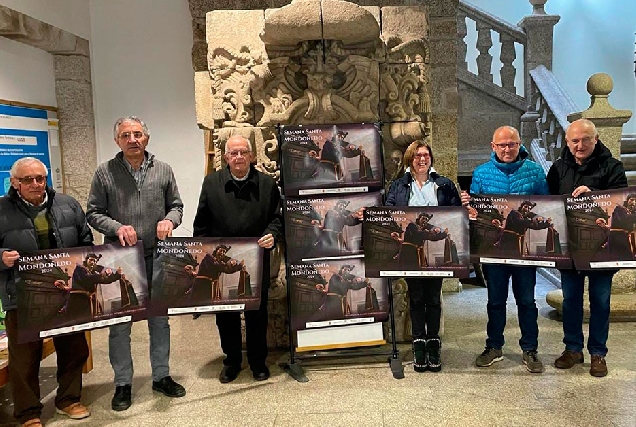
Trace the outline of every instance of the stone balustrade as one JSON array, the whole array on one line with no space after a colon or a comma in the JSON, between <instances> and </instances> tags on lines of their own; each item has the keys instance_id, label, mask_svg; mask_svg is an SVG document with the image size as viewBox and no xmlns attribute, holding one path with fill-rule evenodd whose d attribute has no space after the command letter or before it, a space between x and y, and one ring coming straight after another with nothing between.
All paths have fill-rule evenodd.
<instances>
[{"instance_id":1,"label":"stone balustrade","mask_svg":"<svg viewBox=\"0 0 636 427\"><path fill-rule=\"evenodd\" d=\"M531 81L529 98L530 104L528 110L521 118L521 135L524 145L531 148L531 152L535 160L541 164L546 171L548 170L554 160L559 157L562 148L565 143L565 130L569 124L568 115L576 111L577 107L563 88L554 74L544 66L540 65L530 72Z\"/></svg>"},{"instance_id":2,"label":"stone balustrade","mask_svg":"<svg viewBox=\"0 0 636 427\"><path fill-rule=\"evenodd\" d=\"M515 84L517 71L513 63L516 58L515 42L525 48L527 36L520 27L510 24L482 10L463 1L459 1L457 20L458 44L458 70L468 71L468 65L466 57L468 47L465 39L468 33L466 20L469 19L475 22L477 33L476 48L479 52L477 59L477 77L488 82L493 83L492 65L493 57L489 52L493 45L492 32L498 33L500 47L500 54L499 59L502 64L500 71L500 80L502 88L514 94L518 93Z\"/></svg>"}]
</instances>

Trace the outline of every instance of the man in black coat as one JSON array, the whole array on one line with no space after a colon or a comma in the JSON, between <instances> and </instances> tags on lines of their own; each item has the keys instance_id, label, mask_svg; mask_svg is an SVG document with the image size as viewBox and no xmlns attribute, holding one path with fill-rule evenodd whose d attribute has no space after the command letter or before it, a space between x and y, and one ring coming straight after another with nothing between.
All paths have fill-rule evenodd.
<instances>
[{"instance_id":1,"label":"man in black coat","mask_svg":"<svg viewBox=\"0 0 636 427\"><path fill-rule=\"evenodd\" d=\"M590 310L589 333L587 345L591 358L590 375L603 378L608 372L605 359L608 350L606 345L609 330L610 301L612 280L615 270L579 271L571 269L561 271L563 298L563 324L565 351L555 361L555 366L560 369L569 369L584 361L583 350L584 341L583 330L583 313L584 279L588 275ZM566 132L567 145L563 150L560 158L553 163L546 177L551 194L563 194L578 197L590 191L621 188L628 186L623 164L618 160L613 158L608 148L600 141L594 123L586 119L579 119L570 124Z\"/></svg>"},{"instance_id":2,"label":"man in black coat","mask_svg":"<svg viewBox=\"0 0 636 427\"><path fill-rule=\"evenodd\" d=\"M194 236L221 237L260 237L258 243L264 250L261 301L259 310L245 311L247 358L255 380L265 380L269 378L269 371L266 365L267 349L267 313L268 291L270 277L269 268L269 252L282 237L282 221L280 211L280 193L275 181L270 177L256 170L251 163L255 159L249 141L241 136L232 136L226 141L224 158L227 164L226 168L210 173L204 180L197 210L194 221ZM240 312L216 313L216 321L219 331L222 349L226 356L219 380L223 383L231 382L237 377L241 369L242 359L242 342Z\"/></svg>"},{"instance_id":3,"label":"man in black coat","mask_svg":"<svg viewBox=\"0 0 636 427\"><path fill-rule=\"evenodd\" d=\"M0 297L6 314L6 326L10 363L9 378L13 389L14 415L18 422L34 427L42 426L40 419L43 407L40 401L39 370L43 347L42 340L25 343L18 343L18 321L14 265L22 252L92 245L93 237L80 204L70 196L58 194L46 184L48 169L39 159L26 157L16 161L10 171L11 187L7 195L0 198ZM73 419L81 419L90 416L89 410L80 403L82 383L82 368L89 355L88 347L84 332L53 337L57 358L57 373L58 387L55 401L56 411Z\"/></svg>"}]
</instances>

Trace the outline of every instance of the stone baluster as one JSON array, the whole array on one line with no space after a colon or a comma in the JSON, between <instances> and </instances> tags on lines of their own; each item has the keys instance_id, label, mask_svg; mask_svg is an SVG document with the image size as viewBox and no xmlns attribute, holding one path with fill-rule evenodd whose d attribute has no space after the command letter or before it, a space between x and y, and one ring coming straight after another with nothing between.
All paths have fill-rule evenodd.
<instances>
[{"instance_id":1,"label":"stone baluster","mask_svg":"<svg viewBox=\"0 0 636 427\"><path fill-rule=\"evenodd\" d=\"M476 22L476 27L478 35L477 39L476 46L480 53L476 60L477 62L478 76L483 79L492 82L493 78L491 71L492 59L492 55L488 52L492 46L491 27L485 22L478 20Z\"/></svg>"},{"instance_id":2,"label":"stone baluster","mask_svg":"<svg viewBox=\"0 0 636 427\"><path fill-rule=\"evenodd\" d=\"M501 79L501 84L503 88L516 94L515 82L516 70L512 64L516 58L516 53L514 44L515 42L514 38L510 35L506 33L500 33L501 48L500 53L500 60L502 64L502 67L500 71Z\"/></svg>"},{"instance_id":3,"label":"stone baluster","mask_svg":"<svg viewBox=\"0 0 636 427\"><path fill-rule=\"evenodd\" d=\"M467 71L468 65L466 59L467 49L467 45L465 39L467 35L467 27L466 23L467 15L460 10L458 10L457 15L457 33L458 37L457 52L457 67Z\"/></svg>"}]
</instances>

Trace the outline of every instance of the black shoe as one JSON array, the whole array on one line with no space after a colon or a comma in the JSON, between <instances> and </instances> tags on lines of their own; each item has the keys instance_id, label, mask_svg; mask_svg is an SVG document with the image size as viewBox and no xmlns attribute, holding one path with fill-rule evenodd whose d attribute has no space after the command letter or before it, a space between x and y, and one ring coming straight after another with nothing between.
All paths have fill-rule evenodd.
<instances>
[{"instance_id":1,"label":"black shoe","mask_svg":"<svg viewBox=\"0 0 636 427\"><path fill-rule=\"evenodd\" d=\"M426 345L427 365L429 370L433 372L437 372L441 371L441 339L429 339L426 341Z\"/></svg>"},{"instance_id":2,"label":"black shoe","mask_svg":"<svg viewBox=\"0 0 636 427\"><path fill-rule=\"evenodd\" d=\"M263 381L268 379L270 375L270 373L269 369L265 366L263 366L263 367L252 369L253 374L253 378L257 381Z\"/></svg>"},{"instance_id":3,"label":"black shoe","mask_svg":"<svg viewBox=\"0 0 636 427\"><path fill-rule=\"evenodd\" d=\"M223 368L219 376L219 381L222 383L229 383L235 380L241 371L241 367L239 366L226 365Z\"/></svg>"},{"instance_id":4,"label":"black shoe","mask_svg":"<svg viewBox=\"0 0 636 427\"><path fill-rule=\"evenodd\" d=\"M421 373L426 371L428 367L428 359L426 349L426 340L417 338L419 339L414 339L412 344L414 361L414 370Z\"/></svg>"},{"instance_id":5,"label":"black shoe","mask_svg":"<svg viewBox=\"0 0 636 427\"><path fill-rule=\"evenodd\" d=\"M167 376L158 381L153 381L152 388L154 390L162 393L168 397L181 397L185 396L186 392L184 387L174 381L171 376Z\"/></svg>"},{"instance_id":6,"label":"black shoe","mask_svg":"<svg viewBox=\"0 0 636 427\"><path fill-rule=\"evenodd\" d=\"M116 386L116 390L111 402L111 406L112 410L117 411L122 411L126 410L131 406L132 402L131 393L132 389L131 385L126 385L122 386Z\"/></svg>"}]
</instances>

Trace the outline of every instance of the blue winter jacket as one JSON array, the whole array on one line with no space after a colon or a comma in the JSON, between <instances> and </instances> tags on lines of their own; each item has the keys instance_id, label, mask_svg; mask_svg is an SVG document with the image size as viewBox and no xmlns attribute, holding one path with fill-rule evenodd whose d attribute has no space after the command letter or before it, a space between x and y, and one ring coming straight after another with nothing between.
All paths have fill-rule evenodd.
<instances>
[{"instance_id":1,"label":"blue winter jacket","mask_svg":"<svg viewBox=\"0 0 636 427\"><path fill-rule=\"evenodd\" d=\"M491 153L490 161L480 165L474 170L470 190L470 194L507 194L530 195L547 195L549 192L545 173L541 166L534 162L528 159L529 154L526 149L522 146L517 160L511 163L500 162L496 157L495 152Z\"/></svg>"}]
</instances>

